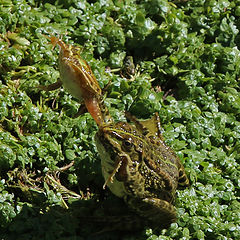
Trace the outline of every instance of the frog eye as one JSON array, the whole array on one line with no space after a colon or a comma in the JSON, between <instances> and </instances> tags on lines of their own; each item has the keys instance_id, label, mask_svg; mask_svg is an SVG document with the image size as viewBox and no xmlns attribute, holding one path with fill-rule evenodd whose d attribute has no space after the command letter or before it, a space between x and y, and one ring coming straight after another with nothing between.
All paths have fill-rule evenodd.
<instances>
[{"instance_id":1,"label":"frog eye","mask_svg":"<svg viewBox=\"0 0 240 240\"><path fill-rule=\"evenodd\" d=\"M124 149L129 151L130 150L132 146L132 142L131 139L128 139L123 141L123 145Z\"/></svg>"},{"instance_id":2,"label":"frog eye","mask_svg":"<svg viewBox=\"0 0 240 240\"><path fill-rule=\"evenodd\" d=\"M126 147L130 147L132 144L129 140L125 140L124 143L124 144Z\"/></svg>"}]
</instances>

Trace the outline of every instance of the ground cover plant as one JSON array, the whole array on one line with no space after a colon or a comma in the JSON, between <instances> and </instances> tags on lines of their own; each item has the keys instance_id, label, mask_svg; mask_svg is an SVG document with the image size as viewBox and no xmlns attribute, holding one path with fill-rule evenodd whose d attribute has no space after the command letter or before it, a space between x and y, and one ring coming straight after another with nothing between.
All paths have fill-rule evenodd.
<instances>
[{"instance_id":1,"label":"ground cover plant","mask_svg":"<svg viewBox=\"0 0 240 240\"><path fill-rule=\"evenodd\" d=\"M53 35L61 37L65 42L82 47L82 55L89 63L102 88L107 86L105 102L114 119L124 120L124 111L128 111L140 118L149 118L154 112L159 112L166 142L175 150L183 163L190 180L190 188L177 191L176 205L178 213L178 221L166 229L152 229L146 226L134 233L125 233L120 239L239 239L240 235L239 171L240 147L240 101L239 86L240 64L240 1L217 0L177 0L173 1L159 0L133 1L108 0L82 1L72 0L68 1L0 0L0 180L0 239L119 239L117 234L107 231L106 226L102 228L91 224L82 224L85 220L81 217L93 215L106 220L109 213L119 217L127 211L123 202L112 195L110 191L102 189L103 183L99 156L93 139L98 128L88 112L74 119L80 103L63 89L50 92L41 91L37 86L55 83L59 76L57 63L59 48L52 48L47 36ZM128 66L125 60L127 56L131 56L135 65L128 74ZM105 230L95 236L90 233Z\"/></svg>"}]
</instances>

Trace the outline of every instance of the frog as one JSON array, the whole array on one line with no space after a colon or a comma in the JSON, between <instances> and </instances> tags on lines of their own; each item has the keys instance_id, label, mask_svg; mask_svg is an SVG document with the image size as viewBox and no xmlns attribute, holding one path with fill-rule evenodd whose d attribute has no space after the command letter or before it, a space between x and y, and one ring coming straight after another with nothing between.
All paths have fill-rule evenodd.
<instances>
[{"instance_id":1,"label":"frog","mask_svg":"<svg viewBox=\"0 0 240 240\"><path fill-rule=\"evenodd\" d=\"M176 221L177 217L176 210L174 204L177 189L189 186L189 181L184 169L183 165L174 151L165 143L161 129L160 119L158 113L154 114L152 118L145 120L140 120L131 114L126 112L127 121L114 122L100 127L95 137L97 147L101 160L102 171L105 181L103 188L108 187L113 194L120 198L122 198L131 209L146 222L152 226L163 227L168 227L171 223Z\"/></svg>"},{"instance_id":2,"label":"frog","mask_svg":"<svg viewBox=\"0 0 240 240\"><path fill-rule=\"evenodd\" d=\"M133 57L131 56L126 56L124 60L124 64L123 71L121 71L125 74L122 74L128 77L130 77L134 76L134 75L136 71L135 65L133 59Z\"/></svg>"},{"instance_id":3,"label":"frog","mask_svg":"<svg viewBox=\"0 0 240 240\"><path fill-rule=\"evenodd\" d=\"M39 86L40 90L51 91L61 87L63 85L66 90L74 97L78 99L80 103L84 103L88 111L98 125L103 125L104 121L100 104L102 103L102 91L96 78L91 69L89 65L81 56L81 49L75 46L67 44L60 39L52 35L50 39L54 47L59 44L60 50L58 61L59 70L60 74L60 79L56 82L47 86ZM80 115L82 108L76 116L76 117Z\"/></svg>"}]
</instances>

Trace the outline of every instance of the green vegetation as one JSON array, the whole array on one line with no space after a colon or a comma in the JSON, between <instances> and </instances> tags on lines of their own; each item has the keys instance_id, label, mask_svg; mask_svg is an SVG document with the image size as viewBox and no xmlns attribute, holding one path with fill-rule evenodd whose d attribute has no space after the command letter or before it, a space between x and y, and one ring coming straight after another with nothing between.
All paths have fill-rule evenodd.
<instances>
[{"instance_id":1,"label":"green vegetation","mask_svg":"<svg viewBox=\"0 0 240 240\"><path fill-rule=\"evenodd\" d=\"M96 230L88 226L81 226L81 216L96 215L105 219L105 207L116 205L117 210L124 207L122 201L116 198L107 190L102 190L103 181L99 157L94 142L94 136L97 130L96 124L88 113L74 119L79 106L78 102L62 89L50 92L41 91L36 87L56 82L59 76L57 64L58 48L53 49L46 35L60 36L65 42L83 47L83 56L89 63L102 88L112 81L107 90L106 103L115 119L124 119L124 110L130 111L139 118L149 118L155 111L159 112L166 142L173 147L183 162L192 185L187 189L178 191L176 201L179 217L177 222L172 224L169 229L150 229L146 227L139 232L128 234L120 239L216 239L220 240L240 238L240 205L239 201L240 181L240 96L239 92L240 60L240 0L177 0L173 1L159 0L134 1L107 0L79 1L0 0L0 192L0 239L88 239L117 239L118 234L106 233L96 236L89 235ZM132 56L136 67L136 74L128 79L123 76L124 60L125 56Z\"/></svg>"}]
</instances>

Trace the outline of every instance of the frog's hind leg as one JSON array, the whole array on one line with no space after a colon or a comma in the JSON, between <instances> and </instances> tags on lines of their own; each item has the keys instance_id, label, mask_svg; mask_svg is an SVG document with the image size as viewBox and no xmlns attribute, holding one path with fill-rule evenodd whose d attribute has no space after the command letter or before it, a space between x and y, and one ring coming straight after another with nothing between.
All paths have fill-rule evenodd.
<instances>
[{"instance_id":1,"label":"frog's hind leg","mask_svg":"<svg viewBox=\"0 0 240 240\"><path fill-rule=\"evenodd\" d=\"M38 88L45 91L52 91L57 89L61 87L62 85L62 81L59 79L58 81L52 84L46 86L40 85L39 84Z\"/></svg>"},{"instance_id":2,"label":"frog's hind leg","mask_svg":"<svg viewBox=\"0 0 240 240\"><path fill-rule=\"evenodd\" d=\"M130 206L133 209L141 216L145 218L152 226L162 228L168 227L171 223L176 221L176 211L174 206L170 203L164 200L156 198L142 198L144 199L138 198L128 198L130 199L125 200Z\"/></svg>"},{"instance_id":3,"label":"frog's hind leg","mask_svg":"<svg viewBox=\"0 0 240 240\"><path fill-rule=\"evenodd\" d=\"M159 137L163 142L164 140L162 134L162 130L158 113L156 113L149 119L140 120L138 119L130 113L128 112L125 113L127 119L132 122L134 122L136 126L145 136L154 135Z\"/></svg>"},{"instance_id":4,"label":"frog's hind leg","mask_svg":"<svg viewBox=\"0 0 240 240\"><path fill-rule=\"evenodd\" d=\"M81 104L77 112L73 117L74 118L76 118L87 112L87 109L85 105L83 104Z\"/></svg>"},{"instance_id":5,"label":"frog's hind leg","mask_svg":"<svg viewBox=\"0 0 240 240\"><path fill-rule=\"evenodd\" d=\"M149 131L149 130L147 126L146 127L144 123L147 121L145 120L142 121L138 119L133 115L129 112L128 113L126 110L125 115L128 121L133 122L139 131L140 130L145 136Z\"/></svg>"}]
</instances>

